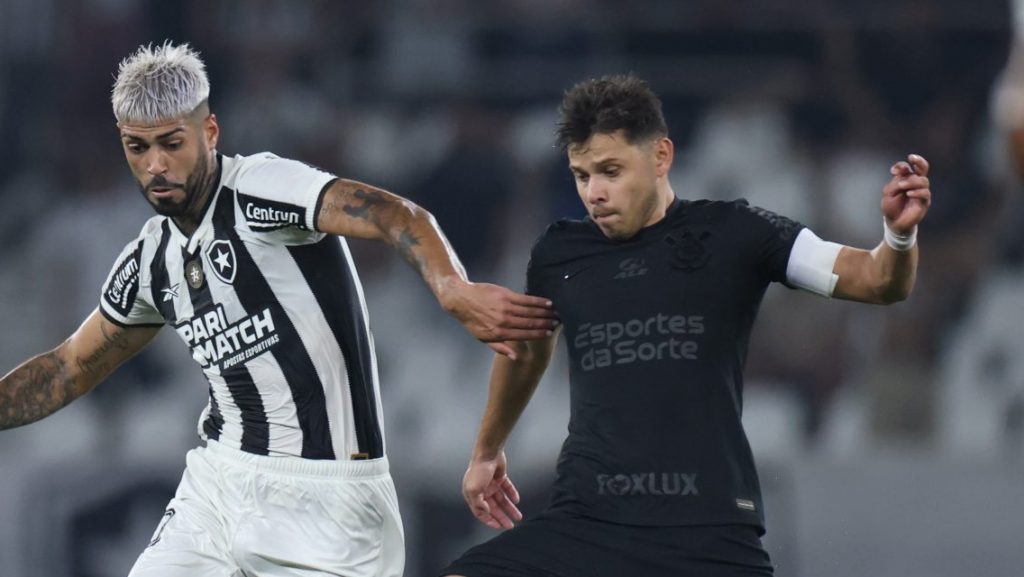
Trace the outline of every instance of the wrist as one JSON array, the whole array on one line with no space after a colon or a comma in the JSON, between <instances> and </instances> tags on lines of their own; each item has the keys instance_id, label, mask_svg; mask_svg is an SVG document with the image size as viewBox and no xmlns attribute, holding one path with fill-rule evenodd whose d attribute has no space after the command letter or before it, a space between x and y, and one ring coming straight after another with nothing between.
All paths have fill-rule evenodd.
<instances>
[{"instance_id":1,"label":"wrist","mask_svg":"<svg viewBox=\"0 0 1024 577\"><path fill-rule=\"evenodd\" d=\"M916 244L918 226L915 225L908 233L899 233L893 230L890 226L888 220L883 217L883 237L886 244L895 251L903 252L911 250Z\"/></svg>"},{"instance_id":2,"label":"wrist","mask_svg":"<svg viewBox=\"0 0 1024 577\"><path fill-rule=\"evenodd\" d=\"M456 274L450 274L440 278L436 283L435 293L438 301L443 309L450 313L458 308L458 303L462 300L461 295L464 289L470 285L469 281L465 280Z\"/></svg>"},{"instance_id":3,"label":"wrist","mask_svg":"<svg viewBox=\"0 0 1024 577\"><path fill-rule=\"evenodd\" d=\"M493 461L499 458L503 452L503 447L482 447L478 445L474 449L471 455L471 462L482 462Z\"/></svg>"}]
</instances>

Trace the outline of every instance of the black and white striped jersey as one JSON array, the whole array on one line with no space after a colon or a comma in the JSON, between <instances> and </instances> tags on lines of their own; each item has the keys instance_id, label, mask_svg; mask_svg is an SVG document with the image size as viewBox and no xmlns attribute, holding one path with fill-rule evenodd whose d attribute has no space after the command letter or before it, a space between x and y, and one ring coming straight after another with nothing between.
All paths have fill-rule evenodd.
<instances>
[{"instance_id":1,"label":"black and white striped jersey","mask_svg":"<svg viewBox=\"0 0 1024 577\"><path fill-rule=\"evenodd\" d=\"M335 177L305 164L266 153L245 157L219 156L219 183L194 234L186 236L169 217L157 216L147 221L139 237L125 247L103 288L100 309L107 319L122 326L171 325L184 341L209 380L210 400L199 422L200 435L256 454L291 455L314 459L358 459L382 457L385 451L376 360L362 288L345 239L316 231L314 221L325 191Z\"/></svg>"}]
</instances>

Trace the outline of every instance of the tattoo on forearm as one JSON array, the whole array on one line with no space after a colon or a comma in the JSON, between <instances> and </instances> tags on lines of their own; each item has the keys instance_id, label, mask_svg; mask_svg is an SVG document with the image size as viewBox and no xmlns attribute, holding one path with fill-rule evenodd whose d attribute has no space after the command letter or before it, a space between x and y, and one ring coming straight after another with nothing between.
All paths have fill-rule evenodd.
<instances>
[{"instance_id":1,"label":"tattoo on forearm","mask_svg":"<svg viewBox=\"0 0 1024 577\"><path fill-rule=\"evenodd\" d=\"M118 329L110 333L101 324L101 330L104 340L103 344L98 347L93 353L87 357L83 358L76 357L75 362L78 367L84 374L91 375L104 375L112 369L108 353L115 349L126 350L130 347L126 331Z\"/></svg>"},{"instance_id":2,"label":"tattoo on forearm","mask_svg":"<svg viewBox=\"0 0 1024 577\"><path fill-rule=\"evenodd\" d=\"M74 389L74 384L68 376L65 363L56 350L38 356L25 363L0 380L0 430L29 424L45 417L66 405L77 396Z\"/></svg>"},{"instance_id":3,"label":"tattoo on forearm","mask_svg":"<svg viewBox=\"0 0 1024 577\"><path fill-rule=\"evenodd\" d=\"M397 247L403 258L418 271L422 273L426 265L422 257L414 251L414 247L419 246L421 241L409 230L405 229L400 235Z\"/></svg>"}]
</instances>

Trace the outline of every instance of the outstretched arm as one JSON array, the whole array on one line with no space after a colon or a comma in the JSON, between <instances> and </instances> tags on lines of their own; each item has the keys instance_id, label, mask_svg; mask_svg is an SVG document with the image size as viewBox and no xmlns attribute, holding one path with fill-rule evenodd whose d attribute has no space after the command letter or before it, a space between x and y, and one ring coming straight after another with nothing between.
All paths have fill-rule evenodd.
<instances>
[{"instance_id":1,"label":"outstretched arm","mask_svg":"<svg viewBox=\"0 0 1024 577\"><path fill-rule=\"evenodd\" d=\"M516 506L519 500L519 493L507 475L507 463L503 448L508 437L529 401L550 361L557 338L557 332L552 336L538 340L514 343L518 353L515 359L496 356L493 362L488 400L468 468L463 481L463 496L474 515L483 523L495 529L512 527L523 516Z\"/></svg>"},{"instance_id":2,"label":"outstretched arm","mask_svg":"<svg viewBox=\"0 0 1024 577\"><path fill-rule=\"evenodd\" d=\"M557 325L551 305L546 299L519 294L496 285L470 282L461 263L431 214L411 201L383 190L355 181L339 179L326 192L317 219L317 230L333 234L384 241L392 246L420 273L443 308L451 314L474 336L502 355L514 357L516 351L505 341L544 338Z\"/></svg>"},{"instance_id":3,"label":"outstretched arm","mask_svg":"<svg viewBox=\"0 0 1024 577\"><path fill-rule=\"evenodd\" d=\"M918 248L916 242L917 227L926 215L931 202L931 194L928 176L929 164L923 157L911 154L906 161L897 162L891 169L892 178L883 189L881 205L887 238L871 251L842 247L836 260L833 271L838 277L833 296L849 300L880 304L888 304L906 299L914 285L918 260Z\"/></svg>"},{"instance_id":4,"label":"outstretched arm","mask_svg":"<svg viewBox=\"0 0 1024 577\"><path fill-rule=\"evenodd\" d=\"M76 332L55 349L33 357L0 379L0 430L26 425L50 415L91 390L118 366L142 349L159 332L159 327L121 327L110 322L96 310L86 320Z\"/></svg>"}]
</instances>

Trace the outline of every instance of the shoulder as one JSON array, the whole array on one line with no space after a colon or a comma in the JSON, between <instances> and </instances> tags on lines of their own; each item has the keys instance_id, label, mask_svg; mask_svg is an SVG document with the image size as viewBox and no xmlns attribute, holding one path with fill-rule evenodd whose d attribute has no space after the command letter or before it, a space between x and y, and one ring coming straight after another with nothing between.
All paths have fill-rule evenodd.
<instances>
[{"instance_id":1,"label":"shoulder","mask_svg":"<svg viewBox=\"0 0 1024 577\"><path fill-rule=\"evenodd\" d=\"M805 225L788 217L758 206L751 205L747 200L741 198L733 201L698 201L692 204L703 206L708 213L718 216L724 226L738 236L761 237L766 235L777 236L783 239L793 239Z\"/></svg>"},{"instance_id":2,"label":"shoulder","mask_svg":"<svg viewBox=\"0 0 1024 577\"><path fill-rule=\"evenodd\" d=\"M580 252L600 242L603 238L592 223L588 220L582 219L561 219L550 224L535 242L531 251L531 262L535 264L547 264L563 262L579 256Z\"/></svg>"},{"instance_id":3,"label":"shoulder","mask_svg":"<svg viewBox=\"0 0 1024 577\"><path fill-rule=\"evenodd\" d=\"M334 178L334 175L319 168L297 160L280 157L270 152L263 152L246 156L238 155L224 160L226 172L225 182L232 182L239 189L251 189L260 190L268 187L286 185L295 181L302 182L309 180L321 180Z\"/></svg>"}]
</instances>

